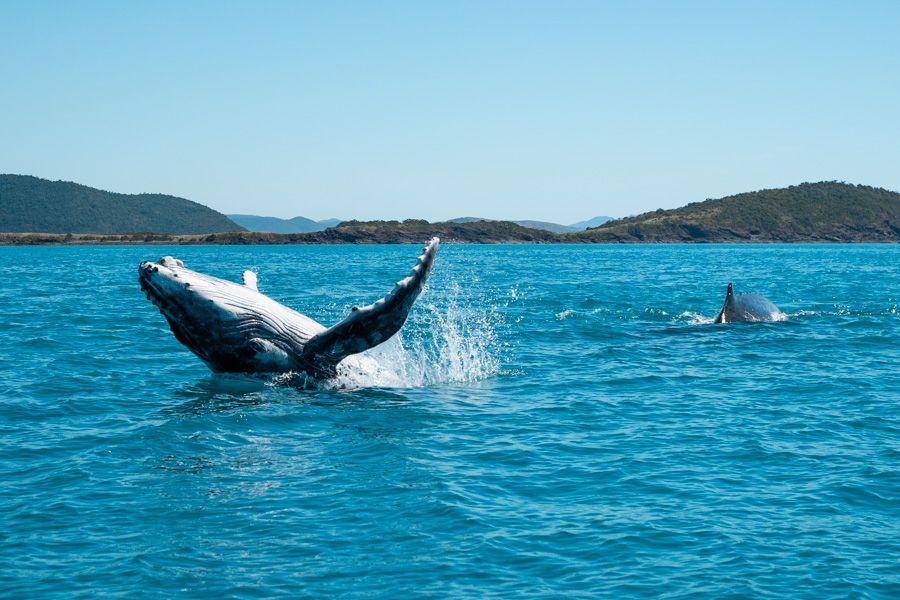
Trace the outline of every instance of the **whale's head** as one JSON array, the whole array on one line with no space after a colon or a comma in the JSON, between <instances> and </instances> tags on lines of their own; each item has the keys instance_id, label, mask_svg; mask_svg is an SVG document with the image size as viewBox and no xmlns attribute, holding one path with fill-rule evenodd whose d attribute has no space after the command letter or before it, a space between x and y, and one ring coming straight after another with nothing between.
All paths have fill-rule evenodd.
<instances>
[{"instance_id":1,"label":"whale's head","mask_svg":"<svg viewBox=\"0 0 900 600\"><path fill-rule=\"evenodd\" d=\"M141 288L152 303L157 306L168 322L177 339L212 367L214 362L210 352L216 345L222 323L229 320L229 315L224 312L213 299L208 285L203 286L203 276L185 268L183 261L166 255L157 261L143 261L138 268Z\"/></svg>"},{"instance_id":2,"label":"whale's head","mask_svg":"<svg viewBox=\"0 0 900 600\"><path fill-rule=\"evenodd\" d=\"M139 267L139 279L141 287L150 301L159 308L161 313L168 319L180 321L187 316L189 308L196 303L196 288L192 288L193 278L185 275L187 271L183 261L170 256L166 256L156 261L143 261Z\"/></svg>"},{"instance_id":3,"label":"whale's head","mask_svg":"<svg viewBox=\"0 0 900 600\"><path fill-rule=\"evenodd\" d=\"M183 261L168 255L157 261L143 261L138 268L141 288L166 319L177 339L204 361L214 372L246 371L249 363L261 368L260 360L276 360L279 364L285 360L285 353L270 341L287 348L296 343L294 339L270 330L279 324L268 318L267 306L277 304L261 294L242 285L206 275L186 268Z\"/></svg>"},{"instance_id":4,"label":"whale's head","mask_svg":"<svg viewBox=\"0 0 900 600\"><path fill-rule=\"evenodd\" d=\"M156 261L143 261L139 267L139 279L141 287L150 301L159 308L162 314L168 318L181 319L185 317L188 311L197 301L197 287L193 277L194 273L185 268L183 261L170 256L166 256Z\"/></svg>"}]
</instances>

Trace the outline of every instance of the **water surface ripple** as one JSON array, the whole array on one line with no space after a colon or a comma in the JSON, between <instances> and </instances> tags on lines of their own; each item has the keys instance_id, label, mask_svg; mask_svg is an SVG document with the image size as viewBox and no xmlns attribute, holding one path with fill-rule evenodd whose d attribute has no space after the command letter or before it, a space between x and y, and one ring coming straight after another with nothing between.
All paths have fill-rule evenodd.
<instances>
[{"instance_id":1,"label":"water surface ripple","mask_svg":"<svg viewBox=\"0 0 900 600\"><path fill-rule=\"evenodd\" d=\"M317 390L299 390L280 382L214 376L177 341L137 287L137 263L169 254L181 257L189 267L237 280L245 267L259 270L261 291L329 325L353 306L378 298L412 265L418 247L242 247L0 248L0 595L7 597L445 597L900 598L900 249L896 246L446 246L402 336L372 354L383 370L372 376ZM766 295L789 316L786 322L711 326L727 284Z\"/></svg>"}]
</instances>

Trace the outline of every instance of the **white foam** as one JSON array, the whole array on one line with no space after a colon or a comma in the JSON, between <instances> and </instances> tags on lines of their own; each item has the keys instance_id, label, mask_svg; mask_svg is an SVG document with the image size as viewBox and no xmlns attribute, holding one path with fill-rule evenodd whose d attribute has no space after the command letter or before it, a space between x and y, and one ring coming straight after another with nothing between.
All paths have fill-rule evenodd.
<instances>
[{"instance_id":1,"label":"white foam","mask_svg":"<svg viewBox=\"0 0 900 600\"><path fill-rule=\"evenodd\" d=\"M686 311L679 314L677 318L679 320L686 320L689 325L702 325L714 323L715 318L702 315L698 313Z\"/></svg>"}]
</instances>

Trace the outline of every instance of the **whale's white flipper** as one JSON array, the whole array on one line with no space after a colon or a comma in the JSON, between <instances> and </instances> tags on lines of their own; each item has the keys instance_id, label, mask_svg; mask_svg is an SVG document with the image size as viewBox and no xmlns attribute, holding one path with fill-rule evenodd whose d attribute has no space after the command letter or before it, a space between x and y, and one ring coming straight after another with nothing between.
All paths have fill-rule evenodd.
<instances>
[{"instance_id":1,"label":"whale's white flipper","mask_svg":"<svg viewBox=\"0 0 900 600\"><path fill-rule=\"evenodd\" d=\"M243 284L249 288L253 290L258 291L258 287L257 283L258 279L257 274L249 270L245 270L242 275Z\"/></svg>"},{"instance_id":2,"label":"whale's white flipper","mask_svg":"<svg viewBox=\"0 0 900 600\"><path fill-rule=\"evenodd\" d=\"M439 246L439 239L435 236L424 248L409 276L399 281L386 296L370 305L363 307L354 307L346 318L326 330L312 337L304 347L304 356L322 372L332 372L338 363L347 356L365 351L387 340L397 332L405 322L411 308L426 282Z\"/></svg>"}]
</instances>

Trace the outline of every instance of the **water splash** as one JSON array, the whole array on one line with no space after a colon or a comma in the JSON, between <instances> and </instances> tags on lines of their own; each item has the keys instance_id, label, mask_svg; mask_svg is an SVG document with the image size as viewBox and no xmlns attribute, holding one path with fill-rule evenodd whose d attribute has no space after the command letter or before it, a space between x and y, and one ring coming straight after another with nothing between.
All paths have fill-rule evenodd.
<instances>
[{"instance_id":1,"label":"water splash","mask_svg":"<svg viewBox=\"0 0 900 600\"><path fill-rule=\"evenodd\" d=\"M669 313L662 309L652 307L648 307L643 310L645 319L653 321L670 321Z\"/></svg>"},{"instance_id":2,"label":"water splash","mask_svg":"<svg viewBox=\"0 0 900 600\"><path fill-rule=\"evenodd\" d=\"M673 321L675 323L685 323L689 325L706 325L715 323L716 317L703 315L692 311L686 311L679 314ZM747 322L776 322L787 321L791 315L778 311L771 314L771 318L767 319L748 318Z\"/></svg>"},{"instance_id":3,"label":"water splash","mask_svg":"<svg viewBox=\"0 0 900 600\"><path fill-rule=\"evenodd\" d=\"M358 356L356 360L339 364L338 376L325 385L336 388L383 387L421 387L435 384L479 381L500 372L500 358L503 348L498 332L504 324L500 309L504 306L491 304L475 296L472 288L451 281L442 297L435 288L417 305L404 328L389 341Z\"/></svg>"},{"instance_id":4,"label":"water splash","mask_svg":"<svg viewBox=\"0 0 900 600\"><path fill-rule=\"evenodd\" d=\"M676 316L675 323L683 322L689 325L704 325L714 323L715 317L706 316L695 312L685 311Z\"/></svg>"}]
</instances>

